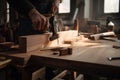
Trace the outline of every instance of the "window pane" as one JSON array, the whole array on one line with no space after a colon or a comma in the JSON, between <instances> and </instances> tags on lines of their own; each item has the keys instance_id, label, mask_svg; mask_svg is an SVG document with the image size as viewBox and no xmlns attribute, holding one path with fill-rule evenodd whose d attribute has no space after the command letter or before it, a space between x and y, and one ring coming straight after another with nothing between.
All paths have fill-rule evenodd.
<instances>
[{"instance_id":1,"label":"window pane","mask_svg":"<svg viewBox=\"0 0 120 80\"><path fill-rule=\"evenodd\" d=\"M104 13L119 13L119 0L104 0Z\"/></svg>"},{"instance_id":2,"label":"window pane","mask_svg":"<svg viewBox=\"0 0 120 80\"><path fill-rule=\"evenodd\" d=\"M70 0L62 0L64 1L60 4L59 9L59 13L70 13Z\"/></svg>"}]
</instances>

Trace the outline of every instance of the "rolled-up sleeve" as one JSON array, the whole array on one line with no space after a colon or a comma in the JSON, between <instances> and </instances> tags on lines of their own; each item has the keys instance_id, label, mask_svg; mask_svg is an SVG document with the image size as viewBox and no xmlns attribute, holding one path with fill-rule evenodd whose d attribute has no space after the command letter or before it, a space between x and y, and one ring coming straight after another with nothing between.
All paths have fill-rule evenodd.
<instances>
[{"instance_id":1,"label":"rolled-up sleeve","mask_svg":"<svg viewBox=\"0 0 120 80\"><path fill-rule=\"evenodd\" d=\"M28 15L29 11L34 8L36 8L31 4L32 3L28 1L30 0L7 0L11 7L12 7L16 10L21 14L26 15Z\"/></svg>"}]
</instances>

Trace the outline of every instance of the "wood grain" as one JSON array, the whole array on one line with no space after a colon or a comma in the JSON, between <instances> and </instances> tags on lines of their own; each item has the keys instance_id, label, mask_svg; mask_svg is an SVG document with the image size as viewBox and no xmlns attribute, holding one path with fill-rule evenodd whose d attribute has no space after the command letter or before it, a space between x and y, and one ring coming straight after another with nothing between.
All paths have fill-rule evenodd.
<instances>
[{"instance_id":1,"label":"wood grain","mask_svg":"<svg viewBox=\"0 0 120 80\"><path fill-rule=\"evenodd\" d=\"M24 54L17 52L16 53L4 52L1 54L0 55L8 57L12 59L13 63L17 65L17 64L21 62L22 64L23 62L27 64L29 63L27 62L35 64L35 66L46 66L55 68L59 68L69 70L77 71L81 74L84 74L97 75L111 77L111 76L116 78L116 77L120 78L120 60L109 61L107 58L110 57L116 57L120 56L120 50L112 47L114 45L120 45L118 42L114 42L103 40L99 40L99 42L93 41L86 39L83 38L83 39L78 42L76 42L77 46L75 45L71 46L73 49L73 54L71 55L67 55L63 56L53 55L53 51L49 50L39 51L41 50L31 51L33 52L28 52L28 54ZM29 60L28 58L29 56ZM31 66L33 66L32 64Z\"/></svg>"},{"instance_id":2,"label":"wood grain","mask_svg":"<svg viewBox=\"0 0 120 80\"><path fill-rule=\"evenodd\" d=\"M48 41L48 39L51 34L47 33L49 34L45 33L47 34L36 35L22 36L19 38L19 46L20 52L29 52L35 50L39 48L43 48L45 45L46 47L46 45Z\"/></svg>"},{"instance_id":3,"label":"wood grain","mask_svg":"<svg viewBox=\"0 0 120 80\"><path fill-rule=\"evenodd\" d=\"M49 41L49 39L51 35L51 33L47 33L39 35L33 35L25 36L21 36L19 39L19 48L20 52L22 52L26 53L34 50L43 48L48 47L55 47L63 44L65 40L70 40L77 36L77 31L76 30L72 30L70 31L64 31L58 32L59 36L59 38L55 40L51 41Z\"/></svg>"}]
</instances>

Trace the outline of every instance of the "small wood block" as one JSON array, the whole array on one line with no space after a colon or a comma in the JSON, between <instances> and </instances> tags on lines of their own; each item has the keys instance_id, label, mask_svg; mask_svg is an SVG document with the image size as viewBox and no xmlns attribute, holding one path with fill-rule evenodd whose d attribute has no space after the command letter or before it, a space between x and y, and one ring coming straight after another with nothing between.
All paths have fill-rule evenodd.
<instances>
[{"instance_id":1,"label":"small wood block","mask_svg":"<svg viewBox=\"0 0 120 80\"><path fill-rule=\"evenodd\" d=\"M64 44L72 44L72 41L64 41Z\"/></svg>"},{"instance_id":2,"label":"small wood block","mask_svg":"<svg viewBox=\"0 0 120 80\"><path fill-rule=\"evenodd\" d=\"M72 48L62 48L64 49L60 49L60 51L58 52L60 52L59 56L67 55L71 55L72 53Z\"/></svg>"},{"instance_id":3,"label":"small wood block","mask_svg":"<svg viewBox=\"0 0 120 80\"><path fill-rule=\"evenodd\" d=\"M41 48L45 47L48 43L48 39L50 35L49 32L48 34L34 35L25 36L21 36L19 39L19 48L20 52L24 52L24 53L28 52Z\"/></svg>"}]
</instances>

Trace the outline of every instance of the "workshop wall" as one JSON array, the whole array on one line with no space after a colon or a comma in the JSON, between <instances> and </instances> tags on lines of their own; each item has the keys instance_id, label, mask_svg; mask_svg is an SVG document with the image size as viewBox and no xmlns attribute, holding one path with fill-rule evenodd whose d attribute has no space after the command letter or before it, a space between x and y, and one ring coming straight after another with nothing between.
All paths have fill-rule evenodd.
<instances>
[{"instance_id":1,"label":"workshop wall","mask_svg":"<svg viewBox=\"0 0 120 80\"><path fill-rule=\"evenodd\" d=\"M104 0L91 0L89 1L85 0L85 4L84 8L85 6L84 10L85 10L84 14L84 18L82 22L83 23L79 23L83 25L80 25L81 29L81 31L86 31L87 27L88 27L87 22L90 21L95 21L100 23L100 27L105 27L106 25L106 19L109 15L110 16L112 17L112 21L115 25L115 29L116 29L120 28L120 21L119 23L120 19L120 12L115 14L110 14L112 13L106 14L104 14L103 9L104 11L104 7L103 3L104 5Z\"/></svg>"}]
</instances>

